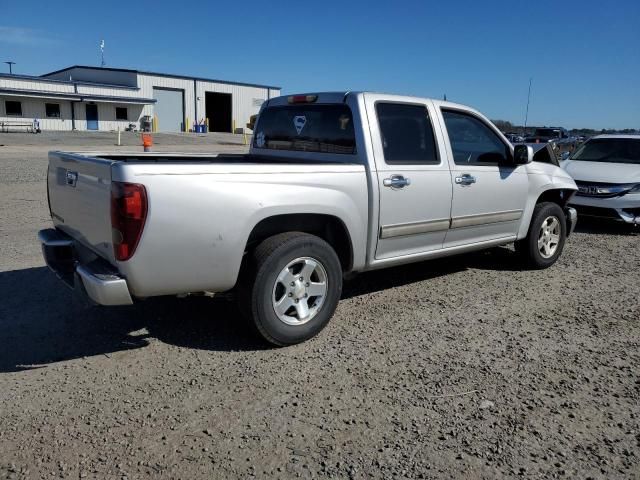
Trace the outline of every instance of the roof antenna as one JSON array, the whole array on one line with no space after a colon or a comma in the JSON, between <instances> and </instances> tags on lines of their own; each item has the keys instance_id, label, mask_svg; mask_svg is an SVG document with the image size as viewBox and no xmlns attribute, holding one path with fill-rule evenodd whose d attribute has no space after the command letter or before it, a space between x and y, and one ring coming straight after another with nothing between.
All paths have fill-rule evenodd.
<instances>
[{"instance_id":1,"label":"roof antenna","mask_svg":"<svg viewBox=\"0 0 640 480\"><path fill-rule=\"evenodd\" d=\"M447 99L446 92L443 97L443 100L446 101L447 101Z\"/></svg>"},{"instance_id":2,"label":"roof antenna","mask_svg":"<svg viewBox=\"0 0 640 480\"><path fill-rule=\"evenodd\" d=\"M104 57L104 53L105 41L103 40L102 39L100 43L101 57L101 67L105 67L106 63Z\"/></svg>"},{"instance_id":3,"label":"roof antenna","mask_svg":"<svg viewBox=\"0 0 640 480\"><path fill-rule=\"evenodd\" d=\"M531 93L532 77L530 77L529 82L528 94L527 99L526 109L524 125L523 130L523 132L526 136L526 131L528 119L529 106Z\"/></svg>"}]
</instances>

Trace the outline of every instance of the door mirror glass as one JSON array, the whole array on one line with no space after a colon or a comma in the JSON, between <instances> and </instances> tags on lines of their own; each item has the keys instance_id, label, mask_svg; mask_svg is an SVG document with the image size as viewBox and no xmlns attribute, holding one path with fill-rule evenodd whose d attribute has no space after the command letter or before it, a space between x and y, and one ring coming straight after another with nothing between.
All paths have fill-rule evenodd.
<instances>
[{"instance_id":1,"label":"door mirror glass","mask_svg":"<svg viewBox=\"0 0 640 480\"><path fill-rule=\"evenodd\" d=\"M561 160L567 160L570 156L571 152L567 151L566 151L561 154Z\"/></svg>"},{"instance_id":2,"label":"door mirror glass","mask_svg":"<svg viewBox=\"0 0 640 480\"><path fill-rule=\"evenodd\" d=\"M527 164L533 161L533 149L531 146L520 144L514 146L514 153L513 151L514 159L514 163L517 165L522 165Z\"/></svg>"}]
</instances>

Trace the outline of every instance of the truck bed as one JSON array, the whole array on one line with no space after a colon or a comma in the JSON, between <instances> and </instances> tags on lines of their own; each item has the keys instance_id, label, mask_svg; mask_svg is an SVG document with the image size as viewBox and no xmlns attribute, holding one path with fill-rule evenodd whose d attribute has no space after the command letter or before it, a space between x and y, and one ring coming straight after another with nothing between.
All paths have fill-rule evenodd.
<instances>
[{"instance_id":1,"label":"truck bed","mask_svg":"<svg viewBox=\"0 0 640 480\"><path fill-rule=\"evenodd\" d=\"M303 159L245 154L118 153L106 152L50 152L48 174L49 203L53 222L57 230L85 248L75 250L91 252L116 268L127 279L129 291L138 297L199 291L223 291L233 286L251 228L263 217L294 212L301 208L310 212L344 218L355 226L353 234L359 243L365 242L368 205L366 173L364 165L342 161L310 161ZM148 213L135 255L125 262L115 259L112 225L112 186L115 182L143 185L146 191Z\"/></svg>"}]
</instances>

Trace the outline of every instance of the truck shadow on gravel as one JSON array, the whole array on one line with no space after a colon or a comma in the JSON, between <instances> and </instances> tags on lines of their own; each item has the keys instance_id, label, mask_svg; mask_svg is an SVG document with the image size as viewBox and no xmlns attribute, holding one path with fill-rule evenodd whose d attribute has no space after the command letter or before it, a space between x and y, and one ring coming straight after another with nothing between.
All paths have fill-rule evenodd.
<instances>
[{"instance_id":1,"label":"truck shadow on gravel","mask_svg":"<svg viewBox=\"0 0 640 480\"><path fill-rule=\"evenodd\" d=\"M53 363L98 355L108 356L117 352L146 347L152 338L176 346L215 351L251 351L270 348L259 340L241 317L234 303L227 298L215 298L194 297L186 299L164 298L151 299L128 307L92 307L67 288L45 267L0 272L0 291L4 293L0 308L0 373L14 372L44 367ZM349 298L427 280L472 268L499 270L518 270L519 266L512 250L504 247L486 251L366 273L345 282L342 298Z\"/></svg>"},{"instance_id":2,"label":"truck shadow on gravel","mask_svg":"<svg viewBox=\"0 0 640 480\"><path fill-rule=\"evenodd\" d=\"M624 223L606 219L602 219L579 217L579 219L575 231L579 233L594 234L604 234L626 236L632 236L636 235L640 236L640 226L635 226Z\"/></svg>"},{"instance_id":3,"label":"truck shadow on gravel","mask_svg":"<svg viewBox=\"0 0 640 480\"><path fill-rule=\"evenodd\" d=\"M13 372L38 368L57 362L98 355L109 355L121 351L146 347L152 338L171 344L192 348L226 351L253 350L265 348L240 319L234 304L223 299L196 298L190 299L158 298L123 307L104 307L88 306L84 300L67 289L46 267L0 272L0 291L4 292L0 306L0 373Z\"/></svg>"}]
</instances>

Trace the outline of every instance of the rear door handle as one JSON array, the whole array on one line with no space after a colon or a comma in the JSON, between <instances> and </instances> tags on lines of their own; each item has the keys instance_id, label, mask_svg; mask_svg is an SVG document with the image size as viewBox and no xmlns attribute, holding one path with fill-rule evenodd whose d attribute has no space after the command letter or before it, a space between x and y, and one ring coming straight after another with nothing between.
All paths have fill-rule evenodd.
<instances>
[{"instance_id":1,"label":"rear door handle","mask_svg":"<svg viewBox=\"0 0 640 480\"><path fill-rule=\"evenodd\" d=\"M469 174L463 174L463 175L455 177L455 182L456 184L467 185L472 185L470 184L476 183L476 177L473 176Z\"/></svg>"},{"instance_id":2,"label":"rear door handle","mask_svg":"<svg viewBox=\"0 0 640 480\"><path fill-rule=\"evenodd\" d=\"M396 189L403 188L411 184L410 179L405 177L401 175L393 175L389 178L383 179L383 186Z\"/></svg>"}]
</instances>

